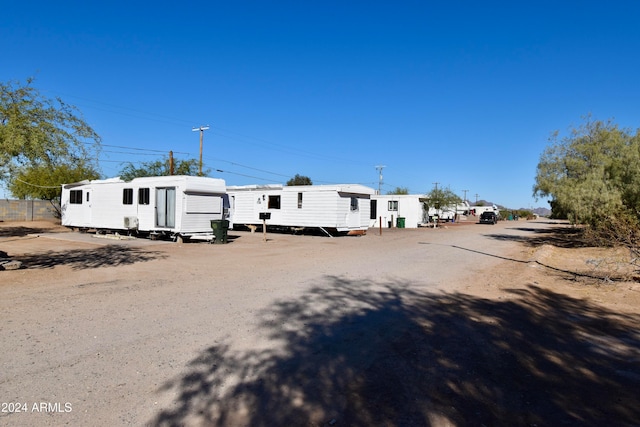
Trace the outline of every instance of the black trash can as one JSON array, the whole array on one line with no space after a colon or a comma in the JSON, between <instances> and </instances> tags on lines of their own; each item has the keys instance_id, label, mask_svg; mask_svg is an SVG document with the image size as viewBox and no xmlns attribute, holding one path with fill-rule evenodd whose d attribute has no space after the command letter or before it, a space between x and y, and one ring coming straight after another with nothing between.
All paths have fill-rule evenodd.
<instances>
[{"instance_id":1,"label":"black trash can","mask_svg":"<svg viewBox=\"0 0 640 427\"><path fill-rule=\"evenodd\" d=\"M215 237L214 244L223 244L227 243L227 239L229 224L229 220L211 220L211 225Z\"/></svg>"}]
</instances>

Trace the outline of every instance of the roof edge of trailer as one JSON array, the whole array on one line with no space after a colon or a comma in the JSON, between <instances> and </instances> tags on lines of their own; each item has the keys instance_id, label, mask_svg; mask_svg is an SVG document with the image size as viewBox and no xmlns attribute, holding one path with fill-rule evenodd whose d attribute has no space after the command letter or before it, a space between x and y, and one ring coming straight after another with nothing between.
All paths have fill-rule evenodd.
<instances>
[{"instance_id":1,"label":"roof edge of trailer","mask_svg":"<svg viewBox=\"0 0 640 427\"><path fill-rule=\"evenodd\" d=\"M268 184L266 185L253 185L231 186L227 186L227 191L258 191L277 190L297 192L304 191L335 191L345 193L375 194L375 189L359 184L333 184L289 186L278 184Z\"/></svg>"}]
</instances>

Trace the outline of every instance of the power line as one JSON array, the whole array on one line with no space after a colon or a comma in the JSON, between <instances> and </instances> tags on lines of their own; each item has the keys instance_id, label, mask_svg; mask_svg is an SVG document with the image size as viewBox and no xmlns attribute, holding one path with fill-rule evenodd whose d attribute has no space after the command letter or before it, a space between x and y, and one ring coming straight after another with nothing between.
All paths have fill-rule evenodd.
<instances>
[{"instance_id":1,"label":"power line","mask_svg":"<svg viewBox=\"0 0 640 427\"><path fill-rule=\"evenodd\" d=\"M14 177L15 180L25 184L28 185L39 188L52 189L57 189L62 187L60 185L56 186L45 186L33 184Z\"/></svg>"},{"instance_id":2,"label":"power line","mask_svg":"<svg viewBox=\"0 0 640 427\"><path fill-rule=\"evenodd\" d=\"M275 183L277 181L267 179L239 173L229 171L225 171L220 169L216 169L215 172L230 174L245 177L255 179L267 182Z\"/></svg>"},{"instance_id":3,"label":"power line","mask_svg":"<svg viewBox=\"0 0 640 427\"><path fill-rule=\"evenodd\" d=\"M89 105L84 107L113 113L121 115L149 120L159 122L163 122L167 123L167 121L182 125L186 123L190 124L193 121L162 115L160 114L147 112L127 107L123 107L86 98L68 94L65 94L50 90L43 90L43 92L47 92L58 95L77 99L96 104L98 104L112 108L123 110L126 110L143 115L128 114L123 112L96 107L95 105ZM155 116L158 118L153 118L148 116Z\"/></svg>"},{"instance_id":4,"label":"power line","mask_svg":"<svg viewBox=\"0 0 640 427\"><path fill-rule=\"evenodd\" d=\"M250 141L257 141L269 147L273 150L284 152L295 155L319 159L343 162L347 162L364 166L365 162L354 162L350 159L348 160L343 157L331 156L310 152L286 145L273 142L262 138L246 135L226 129L218 127L213 127L213 133L222 137L255 145L261 145ZM140 118L153 121L181 125L187 123L192 123L192 121L139 110L127 107L123 107L69 94L65 94L49 90L44 90L44 92L49 92L58 95L82 100L97 104L103 105L117 109L126 110L140 114L134 115L110 110L100 109L103 111L112 112L123 115L127 115L131 117ZM87 108L97 108L94 106L87 106ZM235 137L227 134L237 135ZM107 146L105 143L101 145ZM173 152L177 154L181 153Z\"/></svg>"},{"instance_id":5,"label":"power line","mask_svg":"<svg viewBox=\"0 0 640 427\"><path fill-rule=\"evenodd\" d=\"M119 152L111 150L103 150L104 153L111 153L135 155L150 155L158 153L166 154L167 150L158 150L111 144L100 144L104 147L117 148L126 150L139 151L143 153L137 153ZM203 160L208 160L214 162L223 162L231 165L272 175L279 177L288 178L292 176L292 173L284 174L250 166L233 161L211 157L203 157ZM124 164L128 163L135 164L145 164L144 160L134 161L130 159L124 160L98 159L99 163L107 163ZM226 173L269 182L274 182L273 179L265 178L229 171L223 171ZM314 179L315 183L336 184L341 184L339 182ZM196 154L189 152L175 152L173 153L189 156L193 156ZM215 170L220 170L204 163L203 166L209 166ZM369 182L362 185L371 185ZM198 127L193 130L200 130ZM382 185L388 185L383 183Z\"/></svg>"},{"instance_id":6,"label":"power line","mask_svg":"<svg viewBox=\"0 0 640 427\"><path fill-rule=\"evenodd\" d=\"M213 132L214 134L228 139L245 142L254 145L269 147L272 151L278 151L305 157L334 161L347 162L364 166L367 163L361 162L354 162L341 157L330 156L314 153L285 145L276 143L260 138L243 135L239 133L223 129L218 127L214 127ZM227 132L238 136L241 138L227 135L219 131ZM263 144L251 142L251 140L257 141Z\"/></svg>"},{"instance_id":7,"label":"power line","mask_svg":"<svg viewBox=\"0 0 640 427\"><path fill-rule=\"evenodd\" d=\"M103 153L122 154L132 155L141 156L157 156L157 154L155 153L139 153L123 151L104 150L100 151Z\"/></svg>"},{"instance_id":8,"label":"power line","mask_svg":"<svg viewBox=\"0 0 640 427\"><path fill-rule=\"evenodd\" d=\"M257 171L283 177L287 177L287 178L291 176L290 174L283 174L269 171L245 165L234 162L221 159L213 158L206 158L210 160L215 160L220 162L224 162L234 166L237 166L242 167L248 169Z\"/></svg>"},{"instance_id":9,"label":"power line","mask_svg":"<svg viewBox=\"0 0 640 427\"><path fill-rule=\"evenodd\" d=\"M140 148L124 146L115 145L103 144L99 144L103 147L107 147L124 149L140 151L145 151L157 153L166 153L169 151L167 150L159 150ZM174 151L174 154L182 154L189 155L193 153L179 152Z\"/></svg>"}]
</instances>

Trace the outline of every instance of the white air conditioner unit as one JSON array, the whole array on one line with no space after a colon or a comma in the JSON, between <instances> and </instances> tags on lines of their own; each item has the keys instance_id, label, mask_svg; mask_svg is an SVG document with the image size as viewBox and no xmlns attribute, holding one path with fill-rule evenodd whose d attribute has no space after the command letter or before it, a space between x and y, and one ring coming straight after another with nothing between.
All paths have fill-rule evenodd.
<instances>
[{"instance_id":1,"label":"white air conditioner unit","mask_svg":"<svg viewBox=\"0 0 640 427\"><path fill-rule=\"evenodd\" d=\"M138 227L138 218L136 217L124 217L124 227L128 229L137 229Z\"/></svg>"}]
</instances>

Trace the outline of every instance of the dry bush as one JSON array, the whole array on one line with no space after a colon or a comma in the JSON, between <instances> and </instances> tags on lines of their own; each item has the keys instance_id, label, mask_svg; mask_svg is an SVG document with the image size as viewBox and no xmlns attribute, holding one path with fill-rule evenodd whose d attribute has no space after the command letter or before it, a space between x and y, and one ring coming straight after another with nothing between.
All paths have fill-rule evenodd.
<instances>
[{"instance_id":1,"label":"dry bush","mask_svg":"<svg viewBox=\"0 0 640 427\"><path fill-rule=\"evenodd\" d=\"M586 243L594 246L603 247L624 247L630 251L630 262L637 271L640 265L640 224L636 218L621 214L611 216L601 221L585 227L583 236Z\"/></svg>"}]
</instances>

